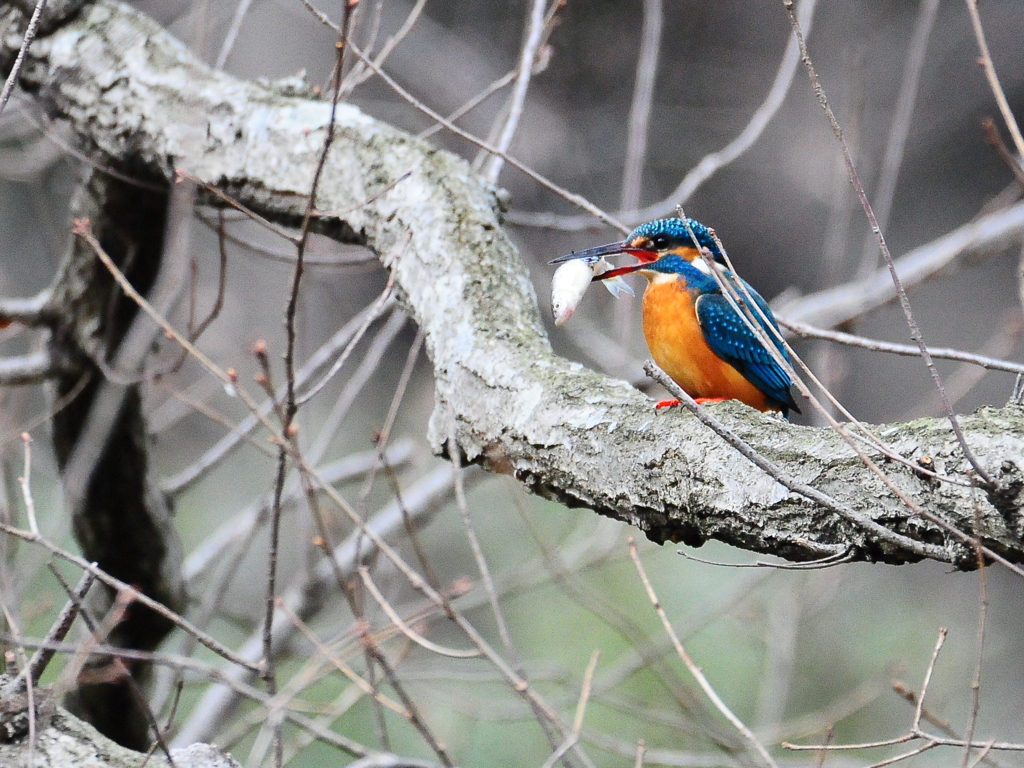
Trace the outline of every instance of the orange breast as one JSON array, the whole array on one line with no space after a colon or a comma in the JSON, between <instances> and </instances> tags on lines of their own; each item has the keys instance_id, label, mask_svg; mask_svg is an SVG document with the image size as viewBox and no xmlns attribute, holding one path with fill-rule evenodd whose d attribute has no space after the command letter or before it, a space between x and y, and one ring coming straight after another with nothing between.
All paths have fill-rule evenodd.
<instances>
[{"instance_id":1,"label":"orange breast","mask_svg":"<svg viewBox=\"0 0 1024 768\"><path fill-rule=\"evenodd\" d=\"M699 326L694 307L694 300L682 279L668 282L651 282L645 291L643 303L643 329L649 349L656 363L692 397L736 399L762 411L770 409L764 394L742 376L738 370L715 354L707 344Z\"/></svg>"}]
</instances>

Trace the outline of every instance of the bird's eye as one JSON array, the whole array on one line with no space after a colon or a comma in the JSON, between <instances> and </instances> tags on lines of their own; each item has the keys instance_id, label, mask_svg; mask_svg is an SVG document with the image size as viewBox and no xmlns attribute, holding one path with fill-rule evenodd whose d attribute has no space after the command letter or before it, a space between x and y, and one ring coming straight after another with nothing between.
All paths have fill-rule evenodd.
<instances>
[{"instance_id":1,"label":"bird's eye","mask_svg":"<svg viewBox=\"0 0 1024 768\"><path fill-rule=\"evenodd\" d=\"M654 235L651 241L653 246L658 250L668 249L670 242L669 237L664 234Z\"/></svg>"}]
</instances>

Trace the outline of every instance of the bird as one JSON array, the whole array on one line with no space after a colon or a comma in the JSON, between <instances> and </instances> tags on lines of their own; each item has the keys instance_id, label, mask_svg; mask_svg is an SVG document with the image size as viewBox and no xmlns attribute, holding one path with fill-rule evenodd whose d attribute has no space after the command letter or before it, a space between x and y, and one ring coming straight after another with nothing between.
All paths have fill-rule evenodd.
<instances>
[{"instance_id":1,"label":"bird","mask_svg":"<svg viewBox=\"0 0 1024 768\"><path fill-rule=\"evenodd\" d=\"M787 419L790 410L801 412L791 393L792 379L732 305L700 253L705 249L717 263L724 265L724 257L712 230L694 219L664 218L639 225L624 240L572 253L553 260L552 265L580 259L590 262L617 254L630 254L638 263L594 274L594 282L639 271L649 282L643 297L643 332L654 361L689 395L700 404L735 399L762 411L778 411ZM789 363L789 356L778 335L778 325L765 300L748 284L723 266L717 271L735 290L730 292L741 308L751 300L755 306L748 315L762 328L783 360ZM680 404L678 400L665 400L655 406L660 409Z\"/></svg>"}]
</instances>

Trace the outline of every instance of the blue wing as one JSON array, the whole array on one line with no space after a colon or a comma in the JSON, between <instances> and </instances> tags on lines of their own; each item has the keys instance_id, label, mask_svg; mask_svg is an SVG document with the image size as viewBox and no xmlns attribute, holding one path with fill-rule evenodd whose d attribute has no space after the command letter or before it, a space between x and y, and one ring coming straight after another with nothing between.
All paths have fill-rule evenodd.
<instances>
[{"instance_id":1,"label":"blue wing","mask_svg":"<svg viewBox=\"0 0 1024 768\"><path fill-rule=\"evenodd\" d=\"M758 389L781 406L784 416L790 408L800 412L790 393L791 379L774 359L721 293L703 293L695 303L695 311L704 337L712 351L735 368ZM769 320L771 329L778 329L775 319L766 303L749 285L745 285L755 303ZM787 352L775 338L772 332L755 310L754 317L766 331L785 360L789 360Z\"/></svg>"}]
</instances>

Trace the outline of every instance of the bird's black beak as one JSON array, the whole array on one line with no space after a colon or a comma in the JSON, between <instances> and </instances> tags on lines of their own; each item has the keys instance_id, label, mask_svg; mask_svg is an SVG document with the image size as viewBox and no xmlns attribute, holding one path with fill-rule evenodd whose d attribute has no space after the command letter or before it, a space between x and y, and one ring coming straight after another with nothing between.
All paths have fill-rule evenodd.
<instances>
[{"instance_id":1,"label":"bird's black beak","mask_svg":"<svg viewBox=\"0 0 1024 768\"><path fill-rule=\"evenodd\" d=\"M559 264L574 260L579 260L596 261L603 257L623 253L629 252L630 246L629 242L625 241L620 241L568 254L557 258L550 261L549 264Z\"/></svg>"}]
</instances>

